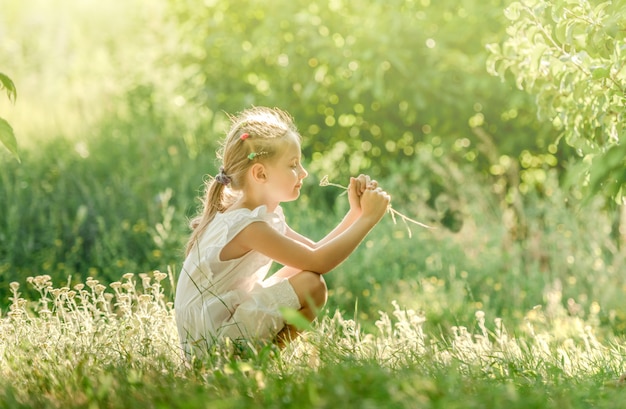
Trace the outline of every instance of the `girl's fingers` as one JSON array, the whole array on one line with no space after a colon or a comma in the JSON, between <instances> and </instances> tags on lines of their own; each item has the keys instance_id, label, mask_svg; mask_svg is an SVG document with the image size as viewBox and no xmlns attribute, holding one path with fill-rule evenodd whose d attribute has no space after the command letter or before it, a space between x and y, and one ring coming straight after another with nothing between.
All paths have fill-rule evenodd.
<instances>
[{"instance_id":1,"label":"girl's fingers","mask_svg":"<svg viewBox=\"0 0 626 409\"><path fill-rule=\"evenodd\" d=\"M363 176L362 174L355 178L354 178L356 182L356 191L359 196L362 194L365 189L366 185L366 181L364 175Z\"/></svg>"},{"instance_id":2,"label":"girl's fingers","mask_svg":"<svg viewBox=\"0 0 626 409\"><path fill-rule=\"evenodd\" d=\"M351 208L360 208L359 199L361 193L359 190L358 184L358 180L356 178L352 177L351 176L350 181L348 188L348 195L349 201Z\"/></svg>"},{"instance_id":3,"label":"girl's fingers","mask_svg":"<svg viewBox=\"0 0 626 409\"><path fill-rule=\"evenodd\" d=\"M359 187L358 185L359 190L359 194L361 194L366 190L370 188L371 183L371 179L368 175L362 174L361 174L356 178L359 182Z\"/></svg>"},{"instance_id":4,"label":"girl's fingers","mask_svg":"<svg viewBox=\"0 0 626 409\"><path fill-rule=\"evenodd\" d=\"M350 190L354 191L357 195L360 195L360 184L357 178L351 177L349 186Z\"/></svg>"},{"instance_id":5,"label":"girl's fingers","mask_svg":"<svg viewBox=\"0 0 626 409\"><path fill-rule=\"evenodd\" d=\"M372 179L367 175L361 174L355 178L351 178L356 184L355 188L358 195L361 196L364 191L369 190L373 190L378 188L378 182Z\"/></svg>"}]
</instances>

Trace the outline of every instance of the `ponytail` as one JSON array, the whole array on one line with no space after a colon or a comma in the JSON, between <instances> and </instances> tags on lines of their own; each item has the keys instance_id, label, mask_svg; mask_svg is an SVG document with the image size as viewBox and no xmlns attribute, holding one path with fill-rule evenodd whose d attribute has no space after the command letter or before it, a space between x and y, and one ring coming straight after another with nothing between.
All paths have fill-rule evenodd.
<instances>
[{"instance_id":1,"label":"ponytail","mask_svg":"<svg viewBox=\"0 0 626 409\"><path fill-rule=\"evenodd\" d=\"M206 191L203 202L203 208L201 214L190 221L190 226L192 233L186 245L185 255L189 254L193 246L218 212L223 212L232 204L231 195L226 193L227 188L221 183L214 178L212 178L205 183Z\"/></svg>"}]
</instances>

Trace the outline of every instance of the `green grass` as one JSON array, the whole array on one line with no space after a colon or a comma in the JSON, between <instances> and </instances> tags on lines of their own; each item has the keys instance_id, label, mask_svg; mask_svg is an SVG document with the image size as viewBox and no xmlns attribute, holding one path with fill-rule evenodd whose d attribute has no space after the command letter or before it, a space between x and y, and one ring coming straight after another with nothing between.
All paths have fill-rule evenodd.
<instances>
[{"instance_id":1,"label":"green grass","mask_svg":"<svg viewBox=\"0 0 626 409\"><path fill-rule=\"evenodd\" d=\"M624 369L624 341L617 338L597 339L594 326L563 311L549 314L535 308L534 318L527 320L527 331L514 333L515 324L485 316L482 311L475 312L475 319L464 326L449 328L450 335L425 330L424 315L395 303L379 315L372 330L365 330L358 321L346 318L339 312L325 312L313 328L281 352L274 345L226 343L215 347L205 360L184 361L178 349L172 305L164 296L161 283L168 275L157 272L139 277L129 274L108 288L93 279L72 288L55 288L45 275L28 280L41 296L31 302L20 297L18 283L11 284L13 295L10 311L0 320L0 401L3 408L163 407L184 408L206 407L243 408L254 406L276 408L384 407L389 408L497 408L505 405L515 408L609 407L626 394L619 379Z\"/></svg>"}]
</instances>

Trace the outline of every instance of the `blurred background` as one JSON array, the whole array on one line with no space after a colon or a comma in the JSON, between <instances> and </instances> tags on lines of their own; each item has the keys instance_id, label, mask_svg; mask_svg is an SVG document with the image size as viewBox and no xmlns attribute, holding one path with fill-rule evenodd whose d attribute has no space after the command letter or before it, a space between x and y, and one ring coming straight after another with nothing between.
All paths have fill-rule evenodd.
<instances>
[{"instance_id":1,"label":"blurred background","mask_svg":"<svg viewBox=\"0 0 626 409\"><path fill-rule=\"evenodd\" d=\"M329 308L351 313L368 325L396 299L402 306L423 311L430 325L452 325L472 319L476 310L521 323L539 305L553 313L580 316L620 333L626 330L622 208L600 195L581 204L585 192L571 171L581 159L574 149L560 141L552 122L540 119L534 97L516 88L514 77L505 81L487 72L488 44L502 42L510 22L503 13L510 1L490 0L327 0L221 1L151 0L20 0L0 3L0 68L17 86L17 101L0 98L0 115L11 123L19 143L21 164L0 148L0 307L8 305L8 283L37 275L50 274L57 286L72 286L90 276L109 284L129 272L171 271L175 283L188 233L187 221L197 210L203 181L219 167L214 154L227 126L227 115L254 105L277 106L293 114L303 137L305 164L310 174L299 201L284 205L291 227L317 240L340 220L348 204L338 188L318 186L322 176L344 185L351 174L368 173L393 195L393 208L436 229L429 230L386 217L350 259L326 277L331 291Z\"/></svg>"}]
</instances>

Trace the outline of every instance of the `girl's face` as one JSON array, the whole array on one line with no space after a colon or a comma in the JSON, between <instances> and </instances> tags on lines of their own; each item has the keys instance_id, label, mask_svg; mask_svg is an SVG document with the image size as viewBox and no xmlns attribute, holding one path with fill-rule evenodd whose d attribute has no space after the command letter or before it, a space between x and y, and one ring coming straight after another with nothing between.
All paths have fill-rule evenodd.
<instances>
[{"instance_id":1,"label":"girl's face","mask_svg":"<svg viewBox=\"0 0 626 409\"><path fill-rule=\"evenodd\" d=\"M267 176L267 189L273 200L280 202L292 201L298 198L303 180L308 174L301 164L301 147L298 138L294 135L290 134L284 142L282 148L275 157L268 161L265 165Z\"/></svg>"}]
</instances>

